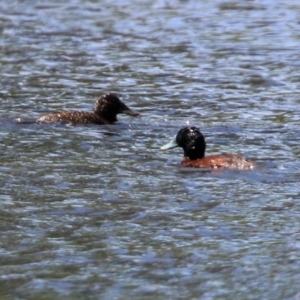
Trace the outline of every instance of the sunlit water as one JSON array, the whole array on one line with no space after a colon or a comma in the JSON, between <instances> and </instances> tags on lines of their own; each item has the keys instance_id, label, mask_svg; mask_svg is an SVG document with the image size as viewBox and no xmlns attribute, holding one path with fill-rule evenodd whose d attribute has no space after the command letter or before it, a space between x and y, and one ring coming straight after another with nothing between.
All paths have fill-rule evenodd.
<instances>
[{"instance_id":1,"label":"sunlit water","mask_svg":"<svg viewBox=\"0 0 300 300\"><path fill-rule=\"evenodd\" d=\"M300 2L295 0L269 1L144 1L140 0L94 1L2 1L0 13L0 90L1 188L0 291L1 299L277 299L300 299L300 209L299 176L300 54ZM236 171L210 172L179 167L183 150L177 149L163 152L158 149L187 124L199 126L207 140L207 153L239 153L254 161L258 166L255 170L247 172ZM65 109L91 110L94 100L106 91L116 92L127 105L142 114L136 118L119 114L119 124L108 126L73 126L17 123L14 119L33 120L45 113Z\"/></svg>"}]
</instances>

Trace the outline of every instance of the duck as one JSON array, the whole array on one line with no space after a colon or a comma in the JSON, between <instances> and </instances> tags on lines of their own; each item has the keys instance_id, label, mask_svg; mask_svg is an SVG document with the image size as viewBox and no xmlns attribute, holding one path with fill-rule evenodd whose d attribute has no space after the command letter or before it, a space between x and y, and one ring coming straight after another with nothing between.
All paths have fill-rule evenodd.
<instances>
[{"instance_id":1,"label":"duck","mask_svg":"<svg viewBox=\"0 0 300 300\"><path fill-rule=\"evenodd\" d=\"M226 169L249 170L254 169L255 166L253 162L247 160L242 156L233 154L225 153L214 155L205 156L206 144L205 139L203 135L197 127L191 126L193 127L187 126L179 130L175 138L165 145L161 147L161 150L165 150L170 149L177 147L183 148L184 156L180 164L185 167L203 168L222 169Z\"/></svg>"},{"instance_id":2,"label":"duck","mask_svg":"<svg viewBox=\"0 0 300 300\"><path fill-rule=\"evenodd\" d=\"M106 93L95 101L93 108L93 112L79 111L61 111L47 114L37 119L36 122L39 123L65 122L72 125L77 124L96 124L100 125L107 124L112 124L117 121L117 114L122 113L133 116L139 115L139 113L130 109L126 104L122 102L116 94L112 93Z\"/></svg>"}]
</instances>

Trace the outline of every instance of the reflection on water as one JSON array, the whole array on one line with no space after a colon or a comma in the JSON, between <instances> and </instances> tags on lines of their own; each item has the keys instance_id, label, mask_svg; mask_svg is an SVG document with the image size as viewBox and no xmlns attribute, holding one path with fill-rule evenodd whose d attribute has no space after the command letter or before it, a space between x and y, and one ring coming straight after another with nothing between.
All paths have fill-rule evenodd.
<instances>
[{"instance_id":1,"label":"reflection on water","mask_svg":"<svg viewBox=\"0 0 300 300\"><path fill-rule=\"evenodd\" d=\"M295 1L245 1L137 1L86 1L68 0L63 3L56 1L1 1L0 53L1 73L0 137L1 141L0 190L2 230L0 250L2 284L0 290L3 299L281 299L297 299L299 295L299 174L299 70L299 4ZM207 154L224 152L239 153L256 162L259 168L249 172L184 169L179 165L183 151L162 152L158 149L186 123L199 126L207 139ZM118 93L124 102L142 114L137 118L121 115L119 124L107 126L75 126L35 124L29 122L46 113L66 109L91 110L94 100L107 91ZM16 118L29 123L18 123Z\"/></svg>"}]
</instances>

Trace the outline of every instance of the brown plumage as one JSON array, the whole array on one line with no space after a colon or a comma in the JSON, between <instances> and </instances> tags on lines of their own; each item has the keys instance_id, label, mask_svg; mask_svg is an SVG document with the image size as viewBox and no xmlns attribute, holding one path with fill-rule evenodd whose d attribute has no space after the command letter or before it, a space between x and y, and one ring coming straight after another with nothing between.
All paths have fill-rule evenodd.
<instances>
[{"instance_id":1,"label":"brown plumage","mask_svg":"<svg viewBox=\"0 0 300 300\"><path fill-rule=\"evenodd\" d=\"M251 162L246 160L241 156L233 154L225 153L221 153L223 154L211 155L210 155L200 159L192 160L185 156L181 162L182 165L186 167L207 168L219 168L217 169L224 168L244 170L249 170L254 168L254 164Z\"/></svg>"},{"instance_id":2,"label":"brown plumage","mask_svg":"<svg viewBox=\"0 0 300 300\"><path fill-rule=\"evenodd\" d=\"M136 116L140 113L133 111L126 106L118 97L118 96L112 93L106 93L97 100L96 100L94 104L94 108L93 112L77 111L62 111L45 115L36 120L36 122L41 123L64 122L71 124L111 124L117 121L117 114L122 113L134 116Z\"/></svg>"}]
</instances>

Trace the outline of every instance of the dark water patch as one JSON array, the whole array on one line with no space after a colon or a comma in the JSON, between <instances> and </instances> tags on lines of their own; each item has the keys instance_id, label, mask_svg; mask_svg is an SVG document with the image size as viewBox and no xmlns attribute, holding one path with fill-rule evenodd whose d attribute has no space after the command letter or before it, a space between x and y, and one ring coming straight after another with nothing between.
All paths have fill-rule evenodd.
<instances>
[{"instance_id":1,"label":"dark water patch","mask_svg":"<svg viewBox=\"0 0 300 300\"><path fill-rule=\"evenodd\" d=\"M265 6L261 5L242 4L237 4L236 2L225 2L219 5L220 10L237 10L239 11L246 10L250 11L255 10L265 10L267 9Z\"/></svg>"}]
</instances>

